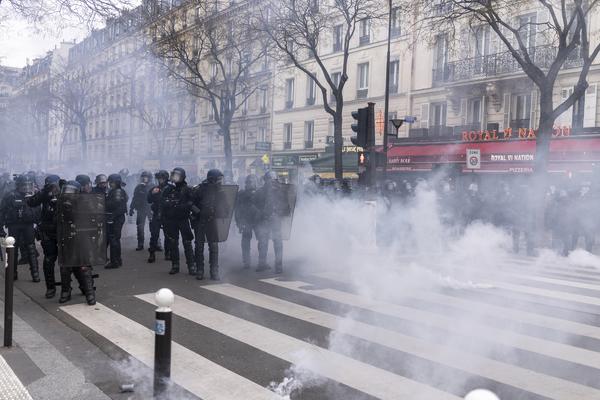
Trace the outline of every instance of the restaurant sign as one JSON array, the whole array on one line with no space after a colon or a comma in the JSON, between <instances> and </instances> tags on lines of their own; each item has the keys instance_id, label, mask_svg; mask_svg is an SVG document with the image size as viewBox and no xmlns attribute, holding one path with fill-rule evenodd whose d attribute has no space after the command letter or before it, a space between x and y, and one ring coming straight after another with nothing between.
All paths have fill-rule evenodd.
<instances>
[{"instance_id":1,"label":"restaurant sign","mask_svg":"<svg viewBox=\"0 0 600 400\"><path fill-rule=\"evenodd\" d=\"M536 139L538 130L527 128L521 128L513 130L512 128L508 128L503 131L492 130L472 131L466 131L462 132L461 138L463 142L475 142L496 141L516 139L527 140ZM569 137L571 134L571 127L555 127L552 134L553 137Z\"/></svg>"}]
</instances>

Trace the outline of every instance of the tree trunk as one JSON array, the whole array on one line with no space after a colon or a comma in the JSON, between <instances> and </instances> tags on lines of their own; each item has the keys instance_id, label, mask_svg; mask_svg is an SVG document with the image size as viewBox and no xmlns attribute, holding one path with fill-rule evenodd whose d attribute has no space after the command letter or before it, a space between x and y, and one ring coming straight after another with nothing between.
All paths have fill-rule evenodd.
<instances>
[{"instance_id":1,"label":"tree trunk","mask_svg":"<svg viewBox=\"0 0 600 400\"><path fill-rule=\"evenodd\" d=\"M86 130L87 124L83 122L79 124L80 133L81 145L81 160L85 162L89 161L88 160L87 153L87 134Z\"/></svg>"},{"instance_id":2,"label":"tree trunk","mask_svg":"<svg viewBox=\"0 0 600 400\"><path fill-rule=\"evenodd\" d=\"M221 128L223 133L224 152L225 158L225 167L223 172L225 176L233 177L232 152L232 146L230 132L230 122L226 121L223 127Z\"/></svg>"},{"instance_id":3,"label":"tree trunk","mask_svg":"<svg viewBox=\"0 0 600 400\"><path fill-rule=\"evenodd\" d=\"M536 141L536 150L534 166L533 183L531 186L533 192L529 199L531 214L533 218L533 225L534 244L537 249L542 246L545 230L545 195L548 184L548 162L550 150L550 142L552 137L554 125L554 119L552 118L553 108L553 103L552 99L553 91L551 88L540 91L540 109L539 128Z\"/></svg>"},{"instance_id":4,"label":"tree trunk","mask_svg":"<svg viewBox=\"0 0 600 400\"><path fill-rule=\"evenodd\" d=\"M342 148L343 144L342 125L343 120L342 116L343 104L343 100L338 97L336 107L336 111L334 117L334 168L335 176L336 180L341 181L343 178L343 157Z\"/></svg>"}]
</instances>

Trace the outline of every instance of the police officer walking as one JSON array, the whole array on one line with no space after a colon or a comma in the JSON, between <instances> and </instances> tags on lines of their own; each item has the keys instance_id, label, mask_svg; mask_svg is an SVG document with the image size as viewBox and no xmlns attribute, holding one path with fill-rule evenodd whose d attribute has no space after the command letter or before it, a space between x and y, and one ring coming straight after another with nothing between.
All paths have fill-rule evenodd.
<instances>
[{"instance_id":1,"label":"police officer walking","mask_svg":"<svg viewBox=\"0 0 600 400\"><path fill-rule=\"evenodd\" d=\"M41 206L41 217L38 226L41 237L41 245L44 253L43 266L43 270L46 287L45 297L49 299L56 295L55 266L58 257L57 230L57 202L60 191L60 178L56 175L48 175L45 179L45 184L42 190L27 199L27 204L31 207L36 207Z\"/></svg>"},{"instance_id":2,"label":"police officer walking","mask_svg":"<svg viewBox=\"0 0 600 400\"><path fill-rule=\"evenodd\" d=\"M121 249L121 236L122 228L125 222L125 216L127 209L128 195L122 187L121 175L117 174L111 174L108 179L110 189L107 195L106 202L106 211L108 214L108 226L107 230L108 238L108 245L110 249L110 260L105 267L107 269L114 269L122 266Z\"/></svg>"},{"instance_id":3,"label":"police officer walking","mask_svg":"<svg viewBox=\"0 0 600 400\"><path fill-rule=\"evenodd\" d=\"M221 191L224 175L219 169L212 169L208 171L206 180L194 188L192 195L193 201L192 211L193 217L192 221L194 230L195 244L195 257L197 272L196 279L202 280L204 276L204 251L205 243L208 242L210 275L211 280L220 280L218 260L218 240L214 224L217 217L221 217L218 212L225 201Z\"/></svg>"},{"instance_id":4,"label":"police officer walking","mask_svg":"<svg viewBox=\"0 0 600 400\"><path fill-rule=\"evenodd\" d=\"M134 212L137 212L136 222L137 232L137 246L136 251L140 251L143 250L144 242L144 234L146 218L148 216L149 210L148 196L149 188L152 177L151 173L147 171L142 171L140 178L140 183L135 188L128 215L133 216Z\"/></svg>"},{"instance_id":5,"label":"police officer walking","mask_svg":"<svg viewBox=\"0 0 600 400\"><path fill-rule=\"evenodd\" d=\"M59 303L67 303L71 298L71 273L74 274L79 284L80 289L84 295L88 305L93 305L96 303L94 286L91 266L78 264L73 266L73 260L69 259L69 255L76 259L80 254L89 255L87 251L81 252L81 248L74 252L72 246L75 244L67 242L74 239L80 247L82 242L85 242L77 229L80 221L84 216L77 213L74 209L82 198L77 197L91 193L91 184L84 187L79 183L90 179L84 175L78 175L79 181L69 181L62 187L58 202L59 203L57 211L58 216L57 223L60 241L58 244L63 250L63 258L61 262L60 272L61 280L61 291ZM92 202L93 209L98 207ZM87 226L82 229L87 229Z\"/></svg>"},{"instance_id":6,"label":"police officer walking","mask_svg":"<svg viewBox=\"0 0 600 400\"><path fill-rule=\"evenodd\" d=\"M187 185L186 178L186 174L184 168L174 168L171 173L170 184L163 190L161 198L160 215L162 219L164 230L170 250L172 266L168 274L178 274L180 267L179 260L179 235L181 234L189 275L195 275L196 271L194 263L194 253L192 245L192 241L194 238L191 228L189 218L192 205L192 189Z\"/></svg>"},{"instance_id":7,"label":"police officer walking","mask_svg":"<svg viewBox=\"0 0 600 400\"><path fill-rule=\"evenodd\" d=\"M157 185L147 192L147 202L150 206L149 220L150 238L148 263L152 263L156 261L155 252L162 251L159 244L159 240L160 230L162 225L160 212L160 208L162 193L168 185L169 173L163 169L154 174L157 184ZM168 259L169 247L167 243L167 238L165 233L165 259Z\"/></svg>"},{"instance_id":8,"label":"police officer walking","mask_svg":"<svg viewBox=\"0 0 600 400\"><path fill-rule=\"evenodd\" d=\"M269 171L263 176L264 184L260 191L260 201L261 219L258 228L258 233L259 264L256 270L258 272L270 269L267 263L267 257L269 238L273 243L273 247L275 255L275 273L282 273L283 248L282 225L282 217L292 214L287 200L278 180L277 174L273 171Z\"/></svg>"},{"instance_id":9,"label":"police officer walking","mask_svg":"<svg viewBox=\"0 0 600 400\"><path fill-rule=\"evenodd\" d=\"M25 249L28 258L32 280L34 282L40 282L39 271L35 242L34 223L37 223L39 218L39 207L32 207L27 204L27 198L33 194L33 183L26 175L20 175L15 180L16 189L6 194L0 204L0 237L6 236L3 226L8 227L8 234L16 239L16 243L15 247ZM17 272L15 269L15 279L17 279Z\"/></svg>"},{"instance_id":10,"label":"police officer walking","mask_svg":"<svg viewBox=\"0 0 600 400\"><path fill-rule=\"evenodd\" d=\"M245 181L244 190L240 191L235 213L235 218L236 224L242 236L241 241L243 269L249 269L251 264L251 255L250 251L251 245L251 241L253 233L258 240L258 225L260 217L260 211L258 207L258 179L256 175L251 174L246 177Z\"/></svg>"}]
</instances>

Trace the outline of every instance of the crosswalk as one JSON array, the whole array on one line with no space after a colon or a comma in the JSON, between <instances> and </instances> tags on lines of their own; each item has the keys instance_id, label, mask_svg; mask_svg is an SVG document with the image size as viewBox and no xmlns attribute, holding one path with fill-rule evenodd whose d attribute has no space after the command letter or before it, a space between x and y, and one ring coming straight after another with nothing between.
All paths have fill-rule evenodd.
<instances>
[{"instance_id":1,"label":"crosswalk","mask_svg":"<svg viewBox=\"0 0 600 400\"><path fill-rule=\"evenodd\" d=\"M426 290L415 290L392 299L374 295L367 296L355 286L349 277L330 272L202 285L180 290L173 305L174 321L172 381L201 399L290 399L290 391L277 383L297 380L293 399L387 399L434 400L461 399L471 390L481 387L493 390L504 400L587 400L600 399L600 289L599 270L563 264L558 260L542 264L532 259L513 259L494 271L468 271L473 280L486 283L458 288L440 286ZM64 306L61 310L148 367L153 366L153 293L136 293L90 307L79 304Z\"/></svg>"}]
</instances>

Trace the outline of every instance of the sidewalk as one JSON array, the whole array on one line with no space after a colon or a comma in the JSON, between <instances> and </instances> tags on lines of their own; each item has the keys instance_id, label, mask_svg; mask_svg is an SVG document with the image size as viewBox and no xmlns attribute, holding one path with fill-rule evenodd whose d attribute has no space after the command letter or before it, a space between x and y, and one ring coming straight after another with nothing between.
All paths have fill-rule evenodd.
<instances>
[{"instance_id":1,"label":"sidewalk","mask_svg":"<svg viewBox=\"0 0 600 400\"><path fill-rule=\"evenodd\" d=\"M25 387L5 360L0 353L0 400L32 400L32 398Z\"/></svg>"}]
</instances>

